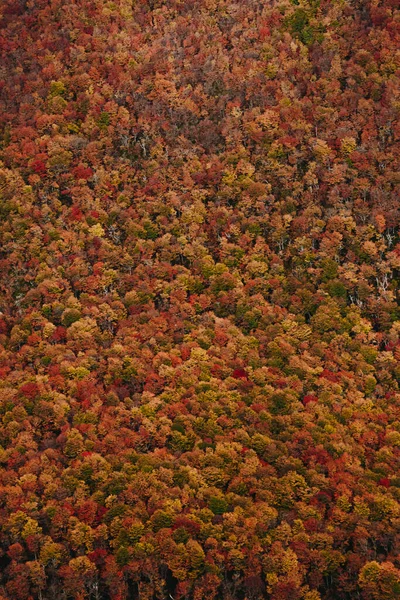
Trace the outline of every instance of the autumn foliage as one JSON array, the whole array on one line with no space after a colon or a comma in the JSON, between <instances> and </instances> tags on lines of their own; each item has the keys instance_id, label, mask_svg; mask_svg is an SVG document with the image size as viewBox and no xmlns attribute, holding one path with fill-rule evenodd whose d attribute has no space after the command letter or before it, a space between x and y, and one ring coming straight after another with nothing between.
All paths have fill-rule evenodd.
<instances>
[{"instance_id":1,"label":"autumn foliage","mask_svg":"<svg viewBox=\"0 0 400 600\"><path fill-rule=\"evenodd\" d=\"M400 600L400 196L400 9L396 0L2 0L0 10L0 600Z\"/></svg>"}]
</instances>

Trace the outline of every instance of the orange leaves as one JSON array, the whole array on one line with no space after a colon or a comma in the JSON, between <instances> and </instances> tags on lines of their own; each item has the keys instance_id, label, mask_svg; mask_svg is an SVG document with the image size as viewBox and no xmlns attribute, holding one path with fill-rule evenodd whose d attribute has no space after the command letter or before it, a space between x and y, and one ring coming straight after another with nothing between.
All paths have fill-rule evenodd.
<instances>
[{"instance_id":1,"label":"orange leaves","mask_svg":"<svg viewBox=\"0 0 400 600\"><path fill-rule=\"evenodd\" d=\"M398 495L400 315L398 305L400 252L396 192L399 168L396 0L378 3L302 2L165 1L63 2L28 1L24 11L11 0L6 0L0 35L2 54L0 129L0 339L0 473L2 594L20 600L43 597L203 600L230 599L317 600L347 597L382 600L398 596Z\"/></svg>"}]
</instances>

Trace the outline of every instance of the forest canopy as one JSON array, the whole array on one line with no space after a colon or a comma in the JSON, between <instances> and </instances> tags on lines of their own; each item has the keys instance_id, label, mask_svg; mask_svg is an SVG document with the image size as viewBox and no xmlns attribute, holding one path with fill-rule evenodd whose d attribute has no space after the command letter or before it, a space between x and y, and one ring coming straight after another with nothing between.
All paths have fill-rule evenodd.
<instances>
[{"instance_id":1,"label":"forest canopy","mask_svg":"<svg viewBox=\"0 0 400 600\"><path fill-rule=\"evenodd\" d=\"M0 600L400 600L400 12L398 0L2 0L0 10Z\"/></svg>"}]
</instances>

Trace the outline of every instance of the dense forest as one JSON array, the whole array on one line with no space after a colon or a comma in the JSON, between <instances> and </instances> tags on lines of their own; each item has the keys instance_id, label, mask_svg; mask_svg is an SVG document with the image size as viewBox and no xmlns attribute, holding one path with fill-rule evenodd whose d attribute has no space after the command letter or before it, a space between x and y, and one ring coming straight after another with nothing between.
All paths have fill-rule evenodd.
<instances>
[{"instance_id":1,"label":"dense forest","mask_svg":"<svg viewBox=\"0 0 400 600\"><path fill-rule=\"evenodd\" d=\"M0 15L0 600L391 600L400 598L400 9L398 0L1 0Z\"/></svg>"}]
</instances>

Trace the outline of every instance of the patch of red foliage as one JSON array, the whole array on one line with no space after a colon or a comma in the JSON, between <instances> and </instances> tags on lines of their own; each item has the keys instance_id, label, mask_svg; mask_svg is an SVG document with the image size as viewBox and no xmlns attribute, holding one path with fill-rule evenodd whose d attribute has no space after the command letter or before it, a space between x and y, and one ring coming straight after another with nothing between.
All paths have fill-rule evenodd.
<instances>
[{"instance_id":1,"label":"patch of red foliage","mask_svg":"<svg viewBox=\"0 0 400 600\"><path fill-rule=\"evenodd\" d=\"M38 396L39 394L39 388L37 384L33 382L29 382L21 386L20 389L21 394L25 396L27 398L32 399Z\"/></svg>"},{"instance_id":2,"label":"patch of red foliage","mask_svg":"<svg viewBox=\"0 0 400 600\"><path fill-rule=\"evenodd\" d=\"M236 379L248 379L248 375L246 371L242 368L236 368L232 373L232 377Z\"/></svg>"},{"instance_id":3,"label":"patch of red foliage","mask_svg":"<svg viewBox=\"0 0 400 600\"><path fill-rule=\"evenodd\" d=\"M380 479L379 478L378 484L382 486L388 488L391 486L390 478L384 477Z\"/></svg>"},{"instance_id":4,"label":"patch of red foliage","mask_svg":"<svg viewBox=\"0 0 400 600\"><path fill-rule=\"evenodd\" d=\"M304 405L305 406L313 402L318 402L318 397L314 395L309 394L304 396L302 401Z\"/></svg>"}]
</instances>

